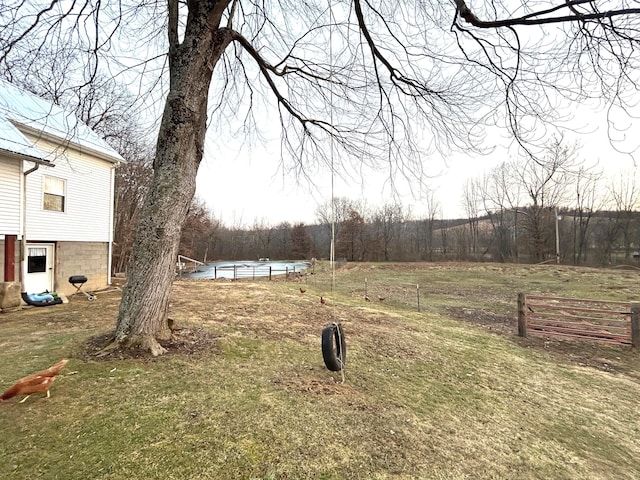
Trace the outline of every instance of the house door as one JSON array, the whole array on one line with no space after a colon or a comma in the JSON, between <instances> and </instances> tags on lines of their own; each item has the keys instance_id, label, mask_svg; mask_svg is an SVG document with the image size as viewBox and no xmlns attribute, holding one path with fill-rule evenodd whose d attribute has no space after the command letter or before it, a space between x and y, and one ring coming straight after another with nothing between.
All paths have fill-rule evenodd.
<instances>
[{"instance_id":1,"label":"house door","mask_svg":"<svg viewBox=\"0 0 640 480\"><path fill-rule=\"evenodd\" d=\"M27 244L27 271L25 277L25 291L28 293L40 293L46 291L54 291L54 244Z\"/></svg>"}]
</instances>

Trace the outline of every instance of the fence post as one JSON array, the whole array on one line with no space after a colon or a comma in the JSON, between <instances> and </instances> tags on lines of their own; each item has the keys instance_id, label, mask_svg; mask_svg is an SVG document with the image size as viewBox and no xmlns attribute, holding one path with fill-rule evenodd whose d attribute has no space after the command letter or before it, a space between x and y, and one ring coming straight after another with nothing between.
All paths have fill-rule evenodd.
<instances>
[{"instance_id":1,"label":"fence post","mask_svg":"<svg viewBox=\"0 0 640 480\"><path fill-rule=\"evenodd\" d=\"M217 266L214 266L214 279L217 279Z\"/></svg>"},{"instance_id":2,"label":"fence post","mask_svg":"<svg viewBox=\"0 0 640 480\"><path fill-rule=\"evenodd\" d=\"M518 335L522 337L527 337L526 306L526 301L524 293L518 293Z\"/></svg>"},{"instance_id":3,"label":"fence post","mask_svg":"<svg viewBox=\"0 0 640 480\"><path fill-rule=\"evenodd\" d=\"M640 347L640 303L631 303L631 341L632 347L636 349Z\"/></svg>"},{"instance_id":4,"label":"fence post","mask_svg":"<svg viewBox=\"0 0 640 480\"><path fill-rule=\"evenodd\" d=\"M420 293L419 284L416 284L417 300L417 309L419 313L421 311L420 304Z\"/></svg>"},{"instance_id":5,"label":"fence post","mask_svg":"<svg viewBox=\"0 0 640 480\"><path fill-rule=\"evenodd\" d=\"M272 266L269 266L269 280L272 280Z\"/></svg>"}]
</instances>

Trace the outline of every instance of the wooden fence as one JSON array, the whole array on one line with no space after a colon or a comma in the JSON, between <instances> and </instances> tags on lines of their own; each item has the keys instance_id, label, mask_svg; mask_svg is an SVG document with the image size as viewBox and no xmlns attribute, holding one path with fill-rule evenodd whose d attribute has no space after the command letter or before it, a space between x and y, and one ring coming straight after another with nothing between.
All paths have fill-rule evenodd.
<instances>
[{"instance_id":1,"label":"wooden fence","mask_svg":"<svg viewBox=\"0 0 640 480\"><path fill-rule=\"evenodd\" d=\"M545 296L527 295L520 293L518 297L518 335L525 337L529 335L536 335L596 341L640 347L640 303L581 299Z\"/></svg>"}]
</instances>

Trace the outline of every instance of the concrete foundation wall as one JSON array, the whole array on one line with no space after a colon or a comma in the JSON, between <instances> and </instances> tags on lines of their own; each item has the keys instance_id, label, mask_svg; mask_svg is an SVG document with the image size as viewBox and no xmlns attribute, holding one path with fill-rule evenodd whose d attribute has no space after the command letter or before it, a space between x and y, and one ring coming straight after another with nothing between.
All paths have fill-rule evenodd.
<instances>
[{"instance_id":1,"label":"concrete foundation wall","mask_svg":"<svg viewBox=\"0 0 640 480\"><path fill-rule=\"evenodd\" d=\"M56 291L67 295L72 294L76 291L75 287L67 281L71 275L84 275L89 280L81 287L86 293L108 287L108 244L103 242L72 242L62 241L57 243L56 251L55 286Z\"/></svg>"},{"instance_id":2,"label":"concrete foundation wall","mask_svg":"<svg viewBox=\"0 0 640 480\"><path fill-rule=\"evenodd\" d=\"M61 241L56 243L55 260L55 270L54 287L55 291L67 295L71 294L76 291L75 287L68 282L69 277L75 275L84 275L89 280L81 287L87 292L106 288L108 284L108 244L104 242L67 242ZM0 240L0 282L5 282L4 275L4 240ZM15 270L15 281L18 282L20 275L20 243L16 247Z\"/></svg>"}]
</instances>

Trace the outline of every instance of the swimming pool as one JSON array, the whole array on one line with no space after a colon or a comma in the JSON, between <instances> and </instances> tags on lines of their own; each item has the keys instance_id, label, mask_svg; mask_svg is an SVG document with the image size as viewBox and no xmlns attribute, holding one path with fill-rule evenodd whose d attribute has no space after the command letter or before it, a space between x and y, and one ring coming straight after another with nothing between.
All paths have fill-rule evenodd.
<instances>
[{"instance_id":1,"label":"swimming pool","mask_svg":"<svg viewBox=\"0 0 640 480\"><path fill-rule=\"evenodd\" d=\"M292 273L301 273L311 266L311 262L299 261L219 261L206 264L208 265L198 267L198 272L190 273L183 273L178 276L182 278L207 279L225 278L236 279L250 279L260 277L271 277L277 275L286 275Z\"/></svg>"}]
</instances>

